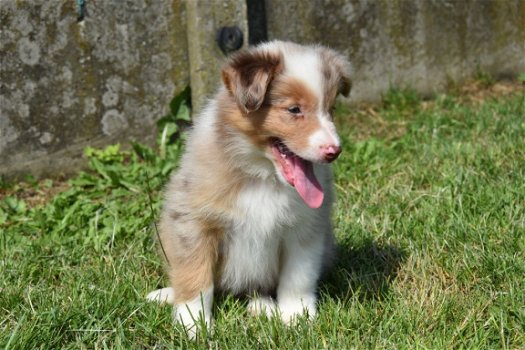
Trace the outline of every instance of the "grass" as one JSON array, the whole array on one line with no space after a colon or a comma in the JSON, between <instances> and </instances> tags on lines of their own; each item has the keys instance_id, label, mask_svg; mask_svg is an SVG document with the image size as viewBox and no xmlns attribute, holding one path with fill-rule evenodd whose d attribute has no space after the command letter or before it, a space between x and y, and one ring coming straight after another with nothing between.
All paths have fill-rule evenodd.
<instances>
[{"instance_id":1,"label":"grass","mask_svg":"<svg viewBox=\"0 0 525 350\"><path fill-rule=\"evenodd\" d=\"M202 334L196 342L189 341L181 327L172 325L170 308L144 302L144 294L166 283L153 238L155 221L160 205L160 190L182 150L178 143L169 143L165 132L160 139L160 152L137 144L127 153L115 146L104 150L87 150L91 168L66 182L34 181L10 185L3 182L0 192L0 347L13 349L50 348L191 348L203 349L392 348L488 348L525 349L525 93L519 89L504 96L484 98L483 102L473 103L458 95L442 95L426 102L409 92L391 90L382 106L351 109L339 106L336 117L344 143L344 153L334 166L338 197L334 218L339 250L338 262L320 285L319 316L313 324L303 320L289 329L277 321L246 316L245 301L225 296L213 307L216 321L213 335Z\"/></svg>"}]
</instances>

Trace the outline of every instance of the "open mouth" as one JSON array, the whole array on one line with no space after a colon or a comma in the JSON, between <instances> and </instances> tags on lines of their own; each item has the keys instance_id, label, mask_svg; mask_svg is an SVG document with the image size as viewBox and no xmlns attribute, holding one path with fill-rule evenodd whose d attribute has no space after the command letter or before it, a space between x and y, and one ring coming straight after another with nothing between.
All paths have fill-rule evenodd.
<instances>
[{"instance_id":1,"label":"open mouth","mask_svg":"<svg viewBox=\"0 0 525 350\"><path fill-rule=\"evenodd\" d=\"M307 205L312 208L319 208L322 204L324 197L324 193L322 188L314 173L313 167L313 163L300 157L294 153L279 139L272 139L270 143L274 157L279 165L281 173L288 183L294 187L300 196Z\"/></svg>"}]
</instances>

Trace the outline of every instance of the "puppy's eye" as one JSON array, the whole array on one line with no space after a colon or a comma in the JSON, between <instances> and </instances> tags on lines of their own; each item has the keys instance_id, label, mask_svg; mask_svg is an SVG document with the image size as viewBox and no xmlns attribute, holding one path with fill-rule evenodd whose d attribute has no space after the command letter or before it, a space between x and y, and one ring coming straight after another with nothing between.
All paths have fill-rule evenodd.
<instances>
[{"instance_id":1,"label":"puppy's eye","mask_svg":"<svg viewBox=\"0 0 525 350\"><path fill-rule=\"evenodd\" d=\"M288 111L293 114L297 114L297 115L302 113L300 107L295 105L295 106L290 107L289 106Z\"/></svg>"}]
</instances>

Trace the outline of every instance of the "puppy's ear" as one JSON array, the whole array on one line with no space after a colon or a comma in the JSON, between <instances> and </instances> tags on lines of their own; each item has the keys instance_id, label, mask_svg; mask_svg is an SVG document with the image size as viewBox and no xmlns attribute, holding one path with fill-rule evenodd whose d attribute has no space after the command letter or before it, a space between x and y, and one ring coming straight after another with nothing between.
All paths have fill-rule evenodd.
<instances>
[{"instance_id":1,"label":"puppy's ear","mask_svg":"<svg viewBox=\"0 0 525 350\"><path fill-rule=\"evenodd\" d=\"M341 73L341 77L339 82L338 93L342 94L344 97L348 97L351 90L352 84L350 79L348 75L348 72L343 70Z\"/></svg>"},{"instance_id":2,"label":"puppy's ear","mask_svg":"<svg viewBox=\"0 0 525 350\"><path fill-rule=\"evenodd\" d=\"M352 70L350 63L343 55L331 49L321 47L321 53L325 66L325 77L330 85L337 85L337 93L343 95L344 97L348 97L352 86L351 78L350 78Z\"/></svg>"},{"instance_id":3,"label":"puppy's ear","mask_svg":"<svg viewBox=\"0 0 525 350\"><path fill-rule=\"evenodd\" d=\"M348 97L351 90L352 84L350 76L351 74L352 68L349 62L345 57L338 53L334 52L333 63L336 71L339 78L338 85L338 93L344 96L344 97Z\"/></svg>"},{"instance_id":4,"label":"puppy's ear","mask_svg":"<svg viewBox=\"0 0 525 350\"><path fill-rule=\"evenodd\" d=\"M222 71L222 79L225 86L234 97L239 107L246 113L259 109L263 102L269 85L273 78L282 71L283 64L281 55L277 53L264 52L264 51L251 50L238 53L232 56Z\"/></svg>"}]
</instances>

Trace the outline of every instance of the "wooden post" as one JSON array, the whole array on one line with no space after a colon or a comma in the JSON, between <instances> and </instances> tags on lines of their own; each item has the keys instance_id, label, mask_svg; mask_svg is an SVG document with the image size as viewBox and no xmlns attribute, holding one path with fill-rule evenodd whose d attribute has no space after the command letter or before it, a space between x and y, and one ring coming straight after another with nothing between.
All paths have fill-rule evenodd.
<instances>
[{"instance_id":1,"label":"wooden post","mask_svg":"<svg viewBox=\"0 0 525 350\"><path fill-rule=\"evenodd\" d=\"M248 28L246 4L245 0L186 0L187 34L190 74L190 83L192 91L192 102L194 115L200 112L206 101L216 90L220 82L220 70L226 56L219 47L216 40L218 31L223 27L237 26L243 32L243 42L242 47L246 47L248 40Z\"/></svg>"}]
</instances>

